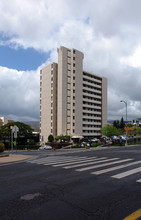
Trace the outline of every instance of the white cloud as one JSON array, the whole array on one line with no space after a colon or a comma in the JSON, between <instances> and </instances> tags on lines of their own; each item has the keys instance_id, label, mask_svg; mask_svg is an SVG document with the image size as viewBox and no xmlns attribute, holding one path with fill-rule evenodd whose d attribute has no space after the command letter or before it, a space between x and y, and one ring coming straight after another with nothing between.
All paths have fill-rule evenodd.
<instances>
[{"instance_id":1,"label":"white cloud","mask_svg":"<svg viewBox=\"0 0 141 220\"><path fill-rule=\"evenodd\" d=\"M22 72L15 70L2 67L0 67L0 103L1 101L0 113L1 115L5 115L12 119L16 120L16 119L20 118L20 120L25 120L30 118L30 120L37 120L39 116L39 70L35 71L22 71Z\"/></svg>"},{"instance_id":2,"label":"white cloud","mask_svg":"<svg viewBox=\"0 0 141 220\"><path fill-rule=\"evenodd\" d=\"M136 48L132 55L128 56L124 57L126 56L120 58L120 62L126 65L127 65L137 68L135 67L140 68L141 68L141 59L140 61L141 53L141 46L140 46Z\"/></svg>"}]
</instances>

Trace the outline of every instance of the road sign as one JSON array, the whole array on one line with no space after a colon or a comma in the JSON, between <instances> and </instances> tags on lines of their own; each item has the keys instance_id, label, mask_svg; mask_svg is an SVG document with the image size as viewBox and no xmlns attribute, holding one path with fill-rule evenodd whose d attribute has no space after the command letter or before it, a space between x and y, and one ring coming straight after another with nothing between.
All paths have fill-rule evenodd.
<instances>
[{"instance_id":1,"label":"road sign","mask_svg":"<svg viewBox=\"0 0 141 220\"><path fill-rule=\"evenodd\" d=\"M17 138L17 132L14 132L14 138Z\"/></svg>"},{"instance_id":2,"label":"road sign","mask_svg":"<svg viewBox=\"0 0 141 220\"><path fill-rule=\"evenodd\" d=\"M12 132L15 133L15 132L19 132L19 129L15 124L13 128L12 127Z\"/></svg>"}]
</instances>

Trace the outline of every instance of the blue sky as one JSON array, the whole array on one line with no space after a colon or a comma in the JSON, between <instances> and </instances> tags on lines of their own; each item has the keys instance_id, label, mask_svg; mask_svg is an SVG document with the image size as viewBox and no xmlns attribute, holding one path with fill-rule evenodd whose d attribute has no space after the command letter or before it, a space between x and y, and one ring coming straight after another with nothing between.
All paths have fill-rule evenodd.
<instances>
[{"instance_id":1,"label":"blue sky","mask_svg":"<svg viewBox=\"0 0 141 220\"><path fill-rule=\"evenodd\" d=\"M16 49L6 46L0 46L0 66L3 66L11 69L15 69L19 71L34 70L35 70L42 64L46 61L48 57L48 53L39 52L36 50L32 48L25 49L21 48Z\"/></svg>"}]
</instances>

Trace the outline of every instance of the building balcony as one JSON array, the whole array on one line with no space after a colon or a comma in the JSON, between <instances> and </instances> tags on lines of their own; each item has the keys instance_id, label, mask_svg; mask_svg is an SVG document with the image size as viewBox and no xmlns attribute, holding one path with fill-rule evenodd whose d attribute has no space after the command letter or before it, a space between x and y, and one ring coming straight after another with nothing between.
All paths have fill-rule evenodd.
<instances>
[{"instance_id":1,"label":"building balcony","mask_svg":"<svg viewBox=\"0 0 141 220\"><path fill-rule=\"evenodd\" d=\"M87 86L92 86L96 88L102 89L102 86L100 85L95 84L95 82L90 82L83 80L83 84L85 84Z\"/></svg>"},{"instance_id":2,"label":"building balcony","mask_svg":"<svg viewBox=\"0 0 141 220\"><path fill-rule=\"evenodd\" d=\"M101 126L101 122L93 122L83 121L83 125L97 125Z\"/></svg>"},{"instance_id":3,"label":"building balcony","mask_svg":"<svg viewBox=\"0 0 141 220\"><path fill-rule=\"evenodd\" d=\"M102 79L100 80L101 79L97 79L90 76L92 75L88 76L90 75L84 75L83 73L83 77L84 79L92 81L92 83L98 82L96 83L102 83Z\"/></svg>"},{"instance_id":4,"label":"building balcony","mask_svg":"<svg viewBox=\"0 0 141 220\"><path fill-rule=\"evenodd\" d=\"M93 98L102 99L101 95L96 95L85 92L83 92L83 95L89 97Z\"/></svg>"},{"instance_id":5,"label":"building balcony","mask_svg":"<svg viewBox=\"0 0 141 220\"><path fill-rule=\"evenodd\" d=\"M101 128L93 127L82 127L83 131L85 130L87 133L87 131L92 132L92 131L94 132L97 131L95 132L99 131L100 133Z\"/></svg>"},{"instance_id":6,"label":"building balcony","mask_svg":"<svg viewBox=\"0 0 141 220\"><path fill-rule=\"evenodd\" d=\"M87 108L91 108L101 110L102 109L101 106L97 106L93 105L83 104L83 107Z\"/></svg>"},{"instance_id":7,"label":"building balcony","mask_svg":"<svg viewBox=\"0 0 141 220\"><path fill-rule=\"evenodd\" d=\"M83 101L95 104L101 104L101 101L94 100L86 98L83 98Z\"/></svg>"},{"instance_id":8,"label":"building balcony","mask_svg":"<svg viewBox=\"0 0 141 220\"><path fill-rule=\"evenodd\" d=\"M97 90L92 88L84 87L83 85L83 90L89 91L90 92L94 92L100 94L101 94L103 93L99 90Z\"/></svg>"},{"instance_id":9,"label":"building balcony","mask_svg":"<svg viewBox=\"0 0 141 220\"><path fill-rule=\"evenodd\" d=\"M93 116L83 115L82 118L84 119L88 119L93 120L91 119L96 120L101 120L101 117Z\"/></svg>"},{"instance_id":10,"label":"building balcony","mask_svg":"<svg viewBox=\"0 0 141 220\"><path fill-rule=\"evenodd\" d=\"M93 114L97 115L101 115L102 114L101 111L97 111L87 110L83 110L82 113Z\"/></svg>"},{"instance_id":11,"label":"building balcony","mask_svg":"<svg viewBox=\"0 0 141 220\"><path fill-rule=\"evenodd\" d=\"M97 132L89 133L84 132L83 131L82 136L86 137L84 136L88 137L86 136L96 136L94 137L98 136L101 136L101 132Z\"/></svg>"}]
</instances>

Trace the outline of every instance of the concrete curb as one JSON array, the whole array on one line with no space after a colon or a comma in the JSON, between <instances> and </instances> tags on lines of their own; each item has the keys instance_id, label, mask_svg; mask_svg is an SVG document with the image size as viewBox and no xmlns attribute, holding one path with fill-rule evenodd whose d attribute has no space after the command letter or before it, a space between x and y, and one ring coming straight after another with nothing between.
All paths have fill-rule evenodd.
<instances>
[{"instance_id":1,"label":"concrete curb","mask_svg":"<svg viewBox=\"0 0 141 220\"><path fill-rule=\"evenodd\" d=\"M0 165L10 163L18 162L23 161L32 157L32 156L27 155L15 154L9 154L9 156L1 157L0 158Z\"/></svg>"}]
</instances>

